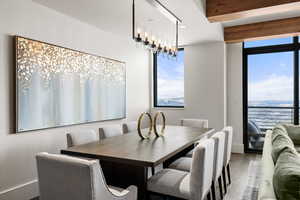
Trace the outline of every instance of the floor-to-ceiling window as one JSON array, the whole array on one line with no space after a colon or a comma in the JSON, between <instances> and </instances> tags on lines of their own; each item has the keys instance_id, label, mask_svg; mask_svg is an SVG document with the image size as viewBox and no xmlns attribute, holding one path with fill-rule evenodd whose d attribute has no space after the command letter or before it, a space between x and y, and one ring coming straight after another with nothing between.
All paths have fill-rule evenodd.
<instances>
[{"instance_id":1,"label":"floor-to-ceiling window","mask_svg":"<svg viewBox=\"0 0 300 200\"><path fill-rule=\"evenodd\" d=\"M286 38L282 38L249 42L244 42L243 65L244 74L243 78L244 104L244 142L246 151L261 151L263 147L265 132L271 129L278 123L290 123L299 124L299 52L300 46L298 37L290 37Z\"/></svg>"}]
</instances>

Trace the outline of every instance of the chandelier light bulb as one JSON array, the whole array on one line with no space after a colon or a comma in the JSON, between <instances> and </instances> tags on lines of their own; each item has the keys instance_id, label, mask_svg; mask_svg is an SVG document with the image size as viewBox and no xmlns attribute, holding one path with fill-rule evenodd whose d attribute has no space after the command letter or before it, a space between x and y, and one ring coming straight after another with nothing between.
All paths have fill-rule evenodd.
<instances>
[{"instance_id":1,"label":"chandelier light bulb","mask_svg":"<svg viewBox=\"0 0 300 200\"><path fill-rule=\"evenodd\" d=\"M160 42L157 49L158 52L161 52L162 50L161 42Z\"/></svg>"},{"instance_id":2,"label":"chandelier light bulb","mask_svg":"<svg viewBox=\"0 0 300 200\"><path fill-rule=\"evenodd\" d=\"M151 48L152 50L156 50L156 45L154 40L152 40Z\"/></svg>"},{"instance_id":3,"label":"chandelier light bulb","mask_svg":"<svg viewBox=\"0 0 300 200\"><path fill-rule=\"evenodd\" d=\"M149 29L148 28L150 27L144 27L144 25L142 30L140 27L140 23L139 26L136 22L136 12L135 1L133 0L132 9L132 37L140 46L144 46L144 48L154 53L160 53L164 56L167 57L167 56L171 57L176 56L177 49L178 43L178 31L179 23L182 23L182 20L180 19L173 13L163 5L162 4L158 5L157 9L162 13L166 13L173 17L175 22L176 22L176 28L174 34L170 35L166 37L163 35L163 39L168 38L169 38L169 40L163 40L162 41L160 37L155 37L153 32ZM154 20L152 19L148 19L148 22L152 22ZM174 46L173 42L175 42L176 46L175 50L173 47ZM173 39L176 37L176 40ZM170 38L174 38L172 39L170 40Z\"/></svg>"},{"instance_id":4,"label":"chandelier light bulb","mask_svg":"<svg viewBox=\"0 0 300 200\"><path fill-rule=\"evenodd\" d=\"M163 53L167 53L168 51L166 46L165 46L163 51L165 52Z\"/></svg>"},{"instance_id":5,"label":"chandelier light bulb","mask_svg":"<svg viewBox=\"0 0 300 200\"><path fill-rule=\"evenodd\" d=\"M139 28L137 28L137 37L134 39L138 42L141 42L142 41L141 34L141 29Z\"/></svg>"},{"instance_id":6,"label":"chandelier light bulb","mask_svg":"<svg viewBox=\"0 0 300 200\"><path fill-rule=\"evenodd\" d=\"M149 42L148 37L148 35L146 31L144 34L145 38L144 39L144 44L147 49L148 49Z\"/></svg>"}]
</instances>

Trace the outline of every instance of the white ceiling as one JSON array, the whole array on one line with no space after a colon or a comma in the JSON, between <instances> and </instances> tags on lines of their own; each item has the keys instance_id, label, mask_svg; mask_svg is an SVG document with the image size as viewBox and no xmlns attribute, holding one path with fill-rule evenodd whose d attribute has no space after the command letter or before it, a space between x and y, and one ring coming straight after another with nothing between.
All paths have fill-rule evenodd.
<instances>
[{"instance_id":1,"label":"white ceiling","mask_svg":"<svg viewBox=\"0 0 300 200\"><path fill-rule=\"evenodd\" d=\"M132 18L131 20L132 4L132 0L68 0L32 0L35 2L77 19L81 21L95 26L105 31L124 36L129 37L131 36ZM180 18L181 18L185 27L179 30L179 45L186 45L196 43L212 41L223 41L223 29L221 23L209 23L205 16L204 7L203 3L206 0L160 0L163 4ZM137 16L138 21L137 24L143 28L148 28L147 32L152 32L163 38L172 35L171 39L175 37L174 32L174 25L149 4L146 0L136 0Z\"/></svg>"}]
</instances>

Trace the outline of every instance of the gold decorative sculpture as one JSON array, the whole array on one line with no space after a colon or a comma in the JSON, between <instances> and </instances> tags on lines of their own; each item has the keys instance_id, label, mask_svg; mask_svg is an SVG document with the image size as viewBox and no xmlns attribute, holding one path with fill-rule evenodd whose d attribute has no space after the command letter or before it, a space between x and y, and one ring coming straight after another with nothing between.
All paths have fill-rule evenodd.
<instances>
[{"instance_id":1,"label":"gold decorative sculpture","mask_svg":"<svg viewBox=\"0 0 300 200\"><path fill-rule=\"evenodd\" d=\"M153 117L149 114L151 113L145 112L141 114L138 120L138 128L137 128L139 136L143 139L149 139L152 132L153 123L152 118ZM148 134L146 135L144 135L142 131L142 121L145 115L146 116L149 118L150 125L149 127Z\"/></svg>"},{"instance_id":2,"label":"gold decorative sculpture","mask_svg":"<svg viewBox=\"0 0 300 200\"><path fill-rule=\"evenodd\" d=\"M138 121L138 126L137 128L139 136L143 139L149 139L152 132L152 129L154 129L154 132L157 137L159 137L163 136L165 130L166 122L166 118L163 112L160 111L156 113L154 117L154 120L152 120L152 117L150 113L146 112L142 113L139 118ZM148 133L147 135L144 135L142 131L142 121L145 116L147 116L149 119L150 124L149 128ZM158 130L158 126L157 122L160 116L162 117L162 126L160 130Z\"/></svg>"},{"instance_id":3,"label":"gold decorative sculpture","mask_svg":"<svg viewBox=\"0 0 300 200\"><path fill-rule=\"evenodd\" d=\"M158 137L163 136L165 128L166 118L163 112L160 111L156 113L154 117L154 121L153 126L155 135ZM159 117L160 115L162 118L162 127L160 131L157 130L158 126L157 121Z\"/></svg>"}]
</instances>

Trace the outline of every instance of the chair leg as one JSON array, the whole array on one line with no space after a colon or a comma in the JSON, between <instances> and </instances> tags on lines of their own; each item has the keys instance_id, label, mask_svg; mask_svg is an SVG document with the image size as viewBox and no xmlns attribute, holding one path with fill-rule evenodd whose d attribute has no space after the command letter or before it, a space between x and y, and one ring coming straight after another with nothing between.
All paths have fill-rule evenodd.
<instances>
[{"instance_id":1,"label":"chair leg","mask_svg":"<svg viewBox=\"0 0 300 200\"><path fill-rule=\"evenodd\" d=\"M230 169L230 165L228 162L227 168L227 172L229 184L231 184L231 180Z\"/></svg>"},{"instance_id":2,"label":"chair leg","mask_svg":"<svg viewBox=\"0 0 300 200\"><path fill-rule=\"evenodd\" d=\"M212 182L211 189L212 195L212 199L215 200L216 200L215 186L215 184L213 180Z\"/></svg>"},{"instance_id":3,"label":"chair leg","mask_svg":"<svg viewBox=\"0 0 300 200\"><path fill-rule=\"evenodd\" d=\"M148 191L146 194L146 200L150 200L150 193Z\"/></svg>"},{"instance_id":4,"label":"chair leg","mask_svg":"<svg viewBox=\"0 0 300 200\"><path fill-rule=\"evenodd\" d=\"M218 179L219 188L220 192L220 196L221 200L223 199L223 192L222 183L222 179L221 175Z\"/></svg>"},{"instance_id":5,"label":"chair leg","mask_svg":"<svg viewBox=\"0 0 300 200\"><path fill-rule=\"evenodd\" d=\"M210 190L207 195L207 200L211 200L211 195Z\"/></svg>"},{"instance_id":6,"label":"chair leg","mask_svg":"<svg viewBox=\"0 0 300 200\"><path fill-rule=\"evenodd\" d=\"M155 175L155 168L153 167L151 167L152 176Z\"/></svg>"},{"instance_id":7,"label":"chair leg","mask_svg":"<svg viewBox=\"0 0 300 200\"><path fill-rule=\"evenodd\" d=\"M226 195L227 191L227 187L226 176L225 169L226 171L225 167L225 165L222 170L222 175L224 188L224 192Z\"/></svg>"}]
</instances>

